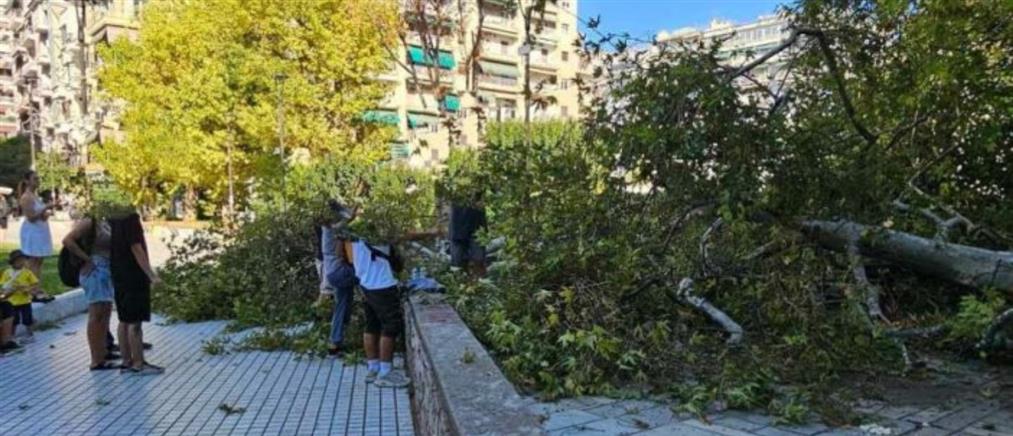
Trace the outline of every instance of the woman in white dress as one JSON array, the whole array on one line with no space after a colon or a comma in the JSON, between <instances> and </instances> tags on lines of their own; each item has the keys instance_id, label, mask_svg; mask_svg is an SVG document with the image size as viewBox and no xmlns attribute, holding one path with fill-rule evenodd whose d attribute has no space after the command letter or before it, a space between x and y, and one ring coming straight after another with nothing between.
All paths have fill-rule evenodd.
<instances>
[{"instance_id":1,"label":"woman in white dress","mask_svg":"<svg viewBox=\"0 0 1013 436\"><path fill-rule=\"evenodd\" d=\"M35 171L28 171L19 185L20 196L19 203L22 214L25 219L21 226L20 237L21 250L29 257L28 267L37 277L41 277L41 271L44 258L52 255L53 249L48 219L52 212L52 206L44 203L37 193L39 185L39 177Z\"/></svg>"}]
</instances>

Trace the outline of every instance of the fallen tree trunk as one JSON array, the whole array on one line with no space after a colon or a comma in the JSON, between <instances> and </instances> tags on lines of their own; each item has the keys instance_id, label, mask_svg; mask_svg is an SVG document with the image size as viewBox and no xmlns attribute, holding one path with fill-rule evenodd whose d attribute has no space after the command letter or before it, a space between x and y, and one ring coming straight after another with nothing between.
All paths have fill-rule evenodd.
<instances>
[{"instance_id":1,"label":"fallen tree trunk","mask_svg":"<svg viewBox=\"0 0 1013 436\"><path fill-rule=\"evenodd\" d=\"M959 284L979 288L991 287L1013 293L1013 251L996 251L935 240L897 231L845 221L808 220L801 223L804 232L826 248L846 253L849 246L855 244L862 256L885 261L933 277Z\"/></svg>"}]
</instances>

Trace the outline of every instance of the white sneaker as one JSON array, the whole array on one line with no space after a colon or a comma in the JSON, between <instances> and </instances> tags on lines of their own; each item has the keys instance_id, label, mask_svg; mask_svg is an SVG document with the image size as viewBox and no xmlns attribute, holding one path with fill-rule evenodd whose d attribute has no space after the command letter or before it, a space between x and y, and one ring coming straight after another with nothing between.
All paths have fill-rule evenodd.
<instances>
[{"instance_id":1,"label":"white sneaker","mask_svg":"<svg viewBox=\"0 0 1013 436\"><path fill-rule=\"evenodd\" d=\"M19 340L20 344L29 344L34 342L35 340L34 335L26 335Z\"/></svg>"},{"instance_id":2,"label":"white sneaker","mask_svg":"<svg viewBox=\"0 0 1013 436\"><path fill-rule=\"evenodd\" d=\"M404 388L410 385L410 381L398 372L393 370L383 376L379 376L374 383L375 386L381 388Z\"/></svg>"},{"instance_id":3,"label":"white sneaker","mask_svg":"<svg viewBox=\"0 0 1013 436\"><path fill-rule=\"evenodd\" d=\"M376 370L368 370L368 371L365 377L365 382L368 384L372 383L376 380L378 375L378 371Z\"/></svg>"}]
</instances>

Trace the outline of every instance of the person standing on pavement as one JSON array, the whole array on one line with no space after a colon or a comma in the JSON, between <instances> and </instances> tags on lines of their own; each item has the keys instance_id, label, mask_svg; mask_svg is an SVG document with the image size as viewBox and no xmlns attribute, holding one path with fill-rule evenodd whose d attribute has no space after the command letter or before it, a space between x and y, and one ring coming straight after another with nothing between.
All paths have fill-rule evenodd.
<instances>
[{"instance_id":1,"label":"person standing on pavement","mask_svg":"<svg viewBox=\"0 0 1013 436\"><path fill-rule=\"evenodd\" d=\"M48 220L52 213L52 206L45 204L37 192L40 185L40 179L35 171L27 171L19 183L19 206L24 219L20 233L20 248L29 259L27 267L37 277L42 277L41 272L44 259L53 254L52 239Z\"/></svg>"},{"instance_id":2,"label":"person standing on pavement","mask_svg":"<svg viewBox=\"0 0 1013 436\"><path fill-rule=\"evenodd\" d=\"M116 310L119 320L118 334L123 360L123 368L120 372L142 375L156 375L164 373L164 368L149 364L144 357L142 322L150 322L151 314L151 286L161 282L150 264L143 228L139 215L134 211L124 216L110 219L111 234L110 265Z\"/></svg>"},{"instance_id":3,"label":"person standing on pavement","mask_svg":"<svg viewBox=\"0 0 1013 436\"><path fill-rule=\"evenodd\" d=\"M107 341L114 295L110 265L112 241L112 231L110 221L97 215L79 220L71 231L63 240L63 245L75 256L83 261L79 277L79 282L84 291L88 306L87 339L91 357L90 370L94 371L115 369L118 367L109 361L121 357L111 351Z\"/></svg>"}]
</instances>

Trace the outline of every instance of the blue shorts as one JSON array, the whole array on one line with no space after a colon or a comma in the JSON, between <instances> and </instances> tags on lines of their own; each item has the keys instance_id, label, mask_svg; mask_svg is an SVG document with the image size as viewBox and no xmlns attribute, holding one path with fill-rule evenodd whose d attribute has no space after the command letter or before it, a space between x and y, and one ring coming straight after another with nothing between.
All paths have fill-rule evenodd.
<instances>
[{"instance_id":1,"label":"blue shorts","mask_svg":"<svg viewBox=\"0 0 1013 436\"><path fill-rule=\"evenodd\" d=\"M81 286L84 290L88 304L101 303L112 303L114 300L114 293L109 260L102 256L92 256L92 261L95 266L87 275L82 274L79 278Z\"/></svg>"}]
</instances>

